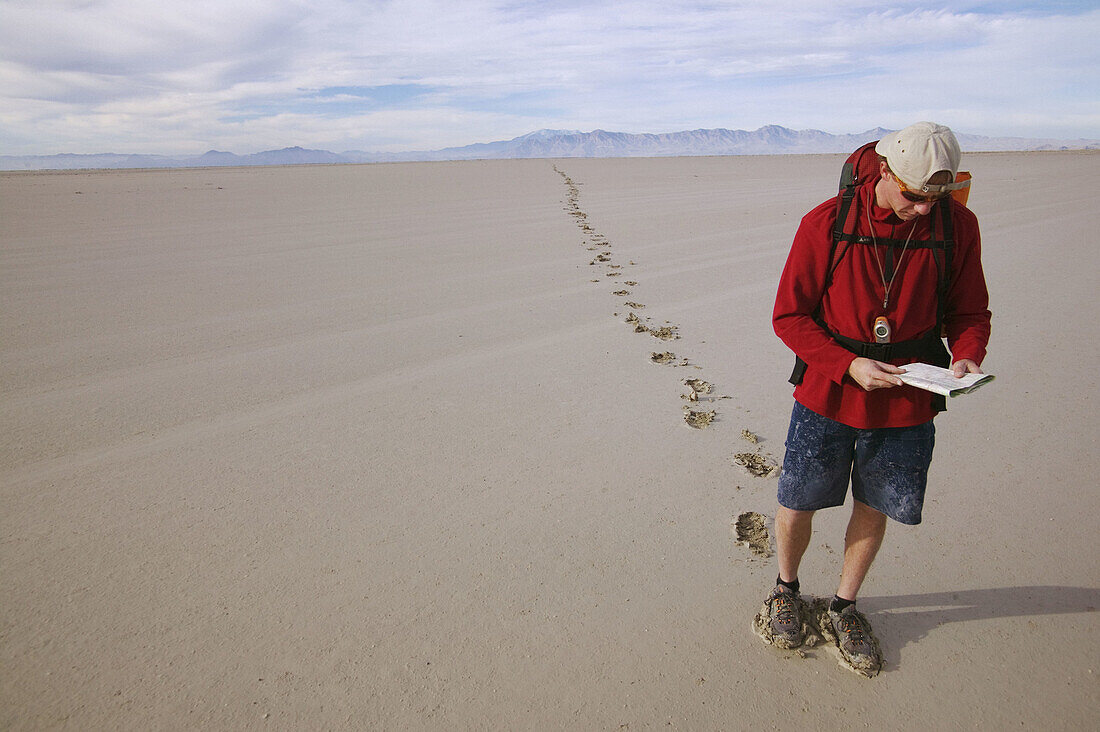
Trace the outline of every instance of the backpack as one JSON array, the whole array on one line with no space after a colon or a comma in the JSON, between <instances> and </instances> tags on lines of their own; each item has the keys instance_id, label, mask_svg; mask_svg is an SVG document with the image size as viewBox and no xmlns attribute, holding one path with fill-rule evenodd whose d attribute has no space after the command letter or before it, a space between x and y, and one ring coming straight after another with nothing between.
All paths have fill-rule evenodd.
<instances>
[{"instance_id":1,"label":"backpack","mask_svg":"<svg viewBox=\"0 0 1100 732\"><path fill-rule=\"evenodd\" d=\"M931 248L939 273L937 292L937 318L935 326L917 339L886 344L863 342L832 332L820 316L821 302L813 313L814 320L843 347L859 356L885 361L897 358L919 358L934 365L945 367L950 365L950 355L943 342L943 327L954 247L953 226L950 197L965 204L970 188L952 191L951 196L936 203L928 215L939 219L939 237L920 242L910 242L909 247ZM842 168L836 203L836 216L831 239L829 262L823 292L830 286L833 273L851 244L873 245L872 237L856 235L858 207L853 206L857 189L868 181L880 175L879 155L875 150L876 140L861 146L849 155ZM877 243L887 245L886 268L892 270L894 249L906 245L902 240L879 239ZM789 381L795 385L800 384L808 365L798 356ZM933 409L944 412L946 405L945 397L933 394ZM956 176L956 181L967 180L972 176L961 170Z\"/></svg>"}]
</instances>

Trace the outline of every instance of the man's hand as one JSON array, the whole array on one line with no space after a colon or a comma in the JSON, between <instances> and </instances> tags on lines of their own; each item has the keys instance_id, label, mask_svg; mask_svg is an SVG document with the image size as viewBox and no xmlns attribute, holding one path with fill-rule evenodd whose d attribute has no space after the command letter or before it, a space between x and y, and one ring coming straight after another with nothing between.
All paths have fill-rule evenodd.
<instances>
[{"instance_id":1,"label":"man's hand","mask_svg":"<svg viewBox=\"0 0 1100 732\"><path fill-rule=\"evenodd\" d=\"M960 378L968 373L979 374L983 373L977 363L969 359L961 359L952 365L953 374L956 378Z\"/></svg>"},{"instance_id":2,"label":"man's hand","mask_svg":"<svg viewBox=\"0 0 1100 732\"><path fill-rule=\"evenodd\" d=\"M863 357L857 357L850 364L847 373L856 383L866 391L883 388L890 388L904 384L895 374L904 373L904 369L882 362Z\"/></svg>"}]
</instances>

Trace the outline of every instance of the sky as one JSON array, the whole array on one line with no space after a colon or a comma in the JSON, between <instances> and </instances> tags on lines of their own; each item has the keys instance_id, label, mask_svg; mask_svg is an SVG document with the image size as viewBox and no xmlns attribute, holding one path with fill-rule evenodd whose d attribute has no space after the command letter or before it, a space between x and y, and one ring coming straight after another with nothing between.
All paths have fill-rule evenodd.
<instances>
[{"instance_id":1,"label":"sky","mask_svg":"<svg viewBox=\"0 0 1100 732\"><path fill-rule=\"evenodd\" d=\"M768 2L391 0L0 0L0 154L103 153L200 154L213 148L243 154L298 145L341 152L428 150L511 138L543 128L629 132L668 132L705 128L754 129L769 124L841 134L932 119L973 135L1100 139L1100 1L881 2L814 0Z\"/></svg>"}]
</instances>

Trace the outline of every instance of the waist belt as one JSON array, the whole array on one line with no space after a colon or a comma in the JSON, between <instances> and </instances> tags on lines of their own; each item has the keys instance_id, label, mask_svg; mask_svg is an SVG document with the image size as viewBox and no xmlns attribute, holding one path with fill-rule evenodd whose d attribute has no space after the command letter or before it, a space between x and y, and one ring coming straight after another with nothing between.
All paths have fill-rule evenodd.
<instances>
[{"instance_id":1,"label":"waist belt","mask_svg":"<svg viewBox=\"0 0 1100 732\"><path fill-rule=\"evenodd\" d=\"M936 326L917 339L890 343L876 343L859 341L833 332L822 322L814 318L817 323L842 347L858 356L886 362L896 359L920 359L927 363L945 368L950 365L950 355L940 336L940 329ZM808 365L800 358L796 357L796 362L789 381L792 385L800 385ZM933 410L943 412L946 408L946 400L942 396L933 394Z\"/></svg>"},{"instance_id":2,"label":"waist belt","mask_svg":"<svg viewBox=\"0 0 1100 732\"><path fill-rule=\"evenodd\" d=\"M934 328L919 339L890 343L876 343L859 341L842 335L830 332L831 337L847 350L859 356L885 362L897 359L908 359L926 357L935 349L937 343L943 345Z\"/></svg>"}]
</instances>

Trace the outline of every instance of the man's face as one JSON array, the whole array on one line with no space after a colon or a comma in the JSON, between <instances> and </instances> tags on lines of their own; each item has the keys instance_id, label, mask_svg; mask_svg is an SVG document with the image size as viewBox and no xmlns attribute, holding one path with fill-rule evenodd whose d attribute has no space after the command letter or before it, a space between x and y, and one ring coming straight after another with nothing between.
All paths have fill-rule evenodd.
<instances>
[{"instance_id":1,"label":"man's face","mask_svg":"<svg viewBox=\"0 0 1100 732\"><path fill-rule=\"evenodd\" d=\"M934 205L934 202L922 202L918 203L909 200L902 195L900 188L896 183L896 179L891 181L895 184L890 187L888 199L891 207L897 217L905 221L911 220L929 213Z\"/></svg>"},{"instance_id":2,"label":"man's face","mask_svg":"<svg viewBox=\"0 0 1100 732\"><path fill-rule=\"evenodd\" d=\"M884 161L879 169L886 185L880 186L880 194L885 204L892 209L895 215L904 221L908 221L927 214L931 211L935 204L935 200L926 200L914 201L909 199L915 194L910 193L908 198L903 186ZM939 184L948 182L949 175L942 171L931 178L929 182Z\"/></svg>"}]
</instances>

